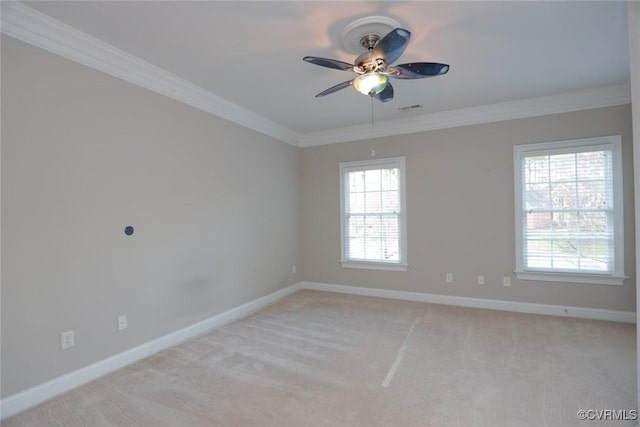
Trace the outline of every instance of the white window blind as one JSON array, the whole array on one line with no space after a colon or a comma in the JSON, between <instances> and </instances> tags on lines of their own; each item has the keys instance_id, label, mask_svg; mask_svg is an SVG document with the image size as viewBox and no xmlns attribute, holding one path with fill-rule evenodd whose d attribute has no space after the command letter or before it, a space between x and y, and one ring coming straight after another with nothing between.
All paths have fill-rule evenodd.
<instances>
[{"instance_id":1,"label":"white window blind","mask_svg":"<svg viewBox=\"0 0 640 427\"><path fill-rule=\"evenodd\" d=\"M527 277L526 273L560 273L547 280L556 280L599 283L621 283L623 272L623 252L620 137L608 137L553 143L525 145L515 147L516 171L516 216L518 264L515 269L519 277L545 280L544 276ZM607 276L618 280L599 280L598 276Z\"/></svg>"},{"instance_id":2,"label":"white window blind","mask_svg":"<svg viewBox=\"0 0 640 427\"><path fill-rule=\"evenodd\" d=\"M342 257L343 265L350 267L363 267L406 266L405 244L404 173L404 158L393 158L358 162L350 162L341 164Z\"/></svg>"}]
</instances>

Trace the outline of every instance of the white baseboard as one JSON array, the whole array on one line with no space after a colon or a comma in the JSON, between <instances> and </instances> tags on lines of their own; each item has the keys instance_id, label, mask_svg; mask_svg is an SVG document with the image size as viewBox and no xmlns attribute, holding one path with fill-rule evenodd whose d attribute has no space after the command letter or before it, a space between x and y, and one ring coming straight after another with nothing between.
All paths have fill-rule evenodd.
<instances>
[{"instance_id":1,"label":"white baseboard","mask_svg":"<svg viewBox=\"0 0 640 427\"><path fill-rule=\"evenodd\" d=\"M553 305L497 300L464 297L445 295L371 288L329 284L312 282L300 282L301 288L322 291L369 296L448 305L526 313L569 317L632 323L636 323L636 312L631 312L592 308Z\"/></svg>"},{"instance_id":2,"label":"white baseboard","mask_svg":"<svg viewBox=\"0 0 640 427\"><path fill-rule=\"evenodd\" d=\"M0 401L0 409L1 419L9 417L67 391L89 382L97 378L140 360L162 350L201 334L231 322L263 308L301 288L302 284L298 283L262 297L182 329L148 342L105 359L88 366L69 373L10 396Z\"/></svg>"}]
</instances>

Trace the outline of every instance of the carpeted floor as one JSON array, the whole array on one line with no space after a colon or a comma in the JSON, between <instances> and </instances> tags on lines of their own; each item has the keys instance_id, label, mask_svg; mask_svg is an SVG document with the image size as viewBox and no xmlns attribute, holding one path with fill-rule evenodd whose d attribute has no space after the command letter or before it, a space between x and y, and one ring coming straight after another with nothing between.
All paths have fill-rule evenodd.
<instances>
[{"instance_id":1,"label":"carpeted floor","mask_svg":"<svg viewBox=\"0 0 640 427\"><path fill-rule=\"evenodd\" d=\"M140 426L144 427L279 426L374 426L493 427L636 426L634 421L580 421L577 416L578 409L636 410L635 325L464 308L310 291L298 292L253 315L155 355L1 422L4 427L31 426Z\"/></svg>"}]
</instances>

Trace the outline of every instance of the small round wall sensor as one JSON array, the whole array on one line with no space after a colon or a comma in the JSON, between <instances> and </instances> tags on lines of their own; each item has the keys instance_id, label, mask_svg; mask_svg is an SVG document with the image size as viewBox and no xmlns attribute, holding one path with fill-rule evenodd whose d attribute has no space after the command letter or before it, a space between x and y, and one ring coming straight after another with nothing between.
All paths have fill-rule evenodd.
<instances>
[{"instance_id":1,"label":"small round wall sensor","mask_svg":"<svg viewBox=\"0 0 640 427\"><path fill-rule=\"evenodd\" d=\"M133 235L134 231L134 227L132 226L126 226L124 230L124 231L127 236L129 236Z\"/></svg>"}]
</instances>

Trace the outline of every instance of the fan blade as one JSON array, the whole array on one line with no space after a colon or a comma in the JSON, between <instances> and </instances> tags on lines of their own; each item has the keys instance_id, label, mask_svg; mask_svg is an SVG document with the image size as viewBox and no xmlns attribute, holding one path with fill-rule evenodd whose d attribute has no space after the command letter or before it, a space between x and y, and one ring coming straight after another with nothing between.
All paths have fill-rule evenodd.
<instances>
[{"instance_id":1,"label":"fan blade","mask_svg":"<svg viewBox=\"0 0 640 427\"><path fill-rule=\"evenodd\" d=\"M382 102L387 102L392 100L394 95L394 90L391 84L389 83L382 91L376 94L372 95L373 97Z\"/></svg>"},{"instance_id":2,"label":"fan blade","mask_svg":"<svg viewBox=\"0 0 640 427\"><path fill-rule=\"evenodd\" d=\"M411 33L407 30L400 28L396 28L389 33L377 43L373 50L373 58L382 58L386 61L387 65L391 64L397 60L403 53L409 41Z\"/></svg>"},{"instance_id":3,"label":"fan blade","mask_svg":"<svg viewBox=\"0 0 640 427\"><path fill-rule=\"evenodd\" d=\"M353 71L353 64L351 64L337 60L318 57L307 56L303 58L303 60L310 63L324 67L346 71Z\"/></svg>"},{"instance_id":4,"label":"fan blade","mask_svg":"<svg viewBox=\"0 0 640 427\"><path fill-rule=\"evenodd\" d=\"M446 74L450 68L448 64L421 62L417 63L400 64L387 70L387 74L390 76L401 79L416 79L436 76Z\"/></svg>"},{"instance_id":5,"label":"fan blade","mask_svg":"<svg viewBox=\"0 0 640 427\"><path fill-rule=\"evenodd\" d=\"M352 86L353 82L353 80L349 80L351 81L346 81L327 89L324 91L316 95L315 97L321 97L326 95L331 94L347 87Z\"/></svg>"}]
</instances>

